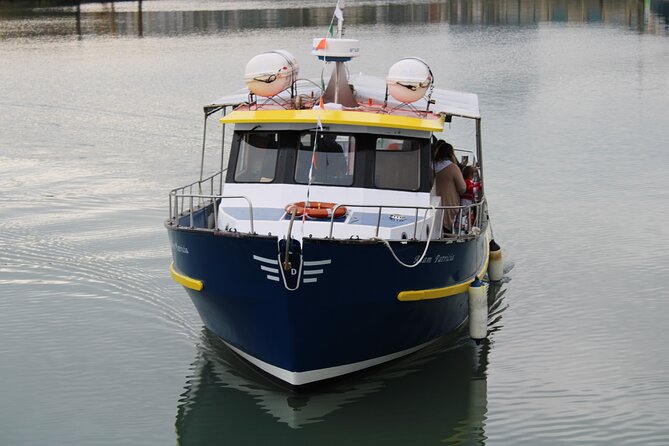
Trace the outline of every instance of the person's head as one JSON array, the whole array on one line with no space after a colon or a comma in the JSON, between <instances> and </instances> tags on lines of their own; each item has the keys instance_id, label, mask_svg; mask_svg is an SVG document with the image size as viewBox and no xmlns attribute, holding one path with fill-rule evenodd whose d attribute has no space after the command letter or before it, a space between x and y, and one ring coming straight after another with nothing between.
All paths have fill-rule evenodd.
<instances>
[{"instance_id":1,"label":"person's head","mask_svg":"<svg viewBox=\"0 0 669 446\"><path fill-rule=\"evenodd\" d=\"M476 172L476 168L473 166L469 165L464 167L462 172L465 179L473 179Z\"/></svg>"},{"instance_id":2,"label":"person's head","mask_svg":"<svg viewBox=\"0 0 669 446\"><path fill-rule=\"evenodd\" d=\"M328 133L324 133L320 135L320 140L318 144L318 151L326 152L330 152L341 153L342 149L341 145L336 141L336 134Z\"/></svg>"},{"instance_id":3,"label":"person's head","mask_svg":"<svg viewBox=\"0 0 669 446\"><path fill-rule=\"evenodd\" d=\"M454 149L452 145L448 143L443 140L439 140L435 146L435 154L434 158L436 162L437 161L449 160L454 163L457 163L457 159L455 156Z\"/></svg>"}]
</instances>

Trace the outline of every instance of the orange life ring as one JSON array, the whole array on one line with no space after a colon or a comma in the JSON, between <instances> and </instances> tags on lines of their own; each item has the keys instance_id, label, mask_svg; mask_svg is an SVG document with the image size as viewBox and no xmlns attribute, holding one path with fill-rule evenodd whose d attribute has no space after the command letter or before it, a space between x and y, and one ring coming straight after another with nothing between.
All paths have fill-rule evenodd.
<instances>
[{"instance_id":1,"label":"orange life ring","mask_svg":"<svg viewBox=\"0 0 669 446\"><path fill-rule=\"evenodd\" d=\"M310 201L307 207L305 202L298 202L290 204L285 207L285 212L288 214L292 214L293 209L296 208L296 216L301 216L305 214L307 217L315 219L324 219L332 217L334 208L338 205L334 203ZM343 216L347 213L347 209L343 206L339 206L334 213L334 218L338 218Z\"/></svg>"}]
</instances>

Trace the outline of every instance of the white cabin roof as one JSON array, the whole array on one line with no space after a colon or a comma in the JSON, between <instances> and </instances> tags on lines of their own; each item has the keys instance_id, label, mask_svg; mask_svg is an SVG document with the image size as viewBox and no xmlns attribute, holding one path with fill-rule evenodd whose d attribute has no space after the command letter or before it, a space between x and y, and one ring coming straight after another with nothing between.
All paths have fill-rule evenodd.
<instances>
[{"instance_id":1,"label":"white cabin roof","mask_svg":"<svg viewBox=\"0 0 669 446\"><path fill-rule=\"evenodd\" d=\"M480 114L477 94L434 88L431 99L435 102L429 106L432 113L456 116L475 119L480 119ZM386 91L385 79L378 77L360 74L351 76L349 83L354 86L356 100L360 103L366 103L370 98L376 103L383 103ZM249 101L249 91L244 88L232 94L223 97L206 106L205 109L214 109L226 106L234 107ZM320 82L305 80L297 81L297 94L320 96ZM410 105L419 110L425 110L427 105L424 98ZM278 94L274 99L289 101L291 93L287 90ZM400 105L398 101L388 96L388 107ZM263 98L258 98L258 102L262 102Z\"/></svg>"}]
</instances>

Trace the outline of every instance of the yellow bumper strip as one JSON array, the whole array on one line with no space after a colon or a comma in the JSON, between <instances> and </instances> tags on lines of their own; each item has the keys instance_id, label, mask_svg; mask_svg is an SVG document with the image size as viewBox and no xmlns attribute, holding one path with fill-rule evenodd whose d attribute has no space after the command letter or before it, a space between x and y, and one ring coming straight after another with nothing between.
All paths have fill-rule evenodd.
<instances>
[{"instance_id":1,"label":"yellow bumper strip","mask_svg":"<svg viewBox=\"0 0 669 446\"><path fill-rule=\"evenodd\" d=\"M194 279L184 275L176 271L174 267L174 262L172 262L170 266L170 273L174 281L180 284L185 287L198 291L202 290L203 286L203 282L200 280Z\"/></svg>"},{"instance_id":2,"label":"yellow bumper strip","mask_svg":"<svg viewBox=\"0 0 669 446\"><path fill-rule=\"evenodd\" d=\"M443 118L433 119L427 119L405 116L390 115L357 111L333 110L260 110L256 111L234 111L219 120L223 123L250 123L254 124L267 123L317 123L320 115L320 122L324 124L336 124L407 129L434 132L439 132L443 130L444 122Z\"/></svg>"},{"instance_id":3,"label":"yellow bumper strip","mask_svg":"<svg viewBox=\"0 0 669 446\"><path fill-rule=\"evenodd\" d=\"M474 281L475 277L481 278L487 269L489 258L489 245L487 234L486 236L486 248L485 259L481 268L476 276L468 279L463 282L442 288L410 291L403 291L397 294L397 299L400 301L414 301L434 299L447 297L462 293L467 292L470 284Z\"/></svg>"}]
</instances>

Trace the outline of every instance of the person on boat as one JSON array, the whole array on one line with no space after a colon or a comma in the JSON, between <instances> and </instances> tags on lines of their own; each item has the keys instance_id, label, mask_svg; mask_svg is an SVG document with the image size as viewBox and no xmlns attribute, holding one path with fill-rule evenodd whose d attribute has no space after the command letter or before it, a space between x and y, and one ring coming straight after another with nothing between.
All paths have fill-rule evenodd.
<instances>
[{"instance_id":1,"label":"person on boat","mask_svg":"<svg viewBox=\"0 0 669 446\"><path fill-rule=\"evenodd\" d=\"M329 183L336 183L342 176L346 174L347 164L342 146L337 142L335 134L323 133L321 136L317 146L316 167L316 175L321 182Z\"/></svg>"},{"instance_id":2,"label":"person on boat","mask_svg":"<svg viewBox=\"0 0 669 446\"><path fill-rule=\"evenodd\" d=\"M474 166L468 165L463 168L462 172L463 176L466 186L466 191L462 194L461 201L461 205L465 206L477 202L480 191L481 186L480 182L475 179L477 171Z\"/></svg>"},{"instance_id":3,"label":"person on boat","mask_svg":"<svg viewBox=\"0 0 669 446\"><path fill-rule=\"evenodd\" d=\"M475 215L476 210L469 206L479 201L479 197L481 186L480 182L476 180L477 168L471 165L463 166L462 172L466 186L466 190L461 197L460 204L463 208L464 214L461 223L461 228L467 230L471 227L475 219L476 213Z\"/></svg>"},{"instance_id":4,"label":"person on boat","mask_svg":"<svg viewBox=\"0 0 669 446\"><path fill-rule=\"evenodd\" d=\"M343 177L347 174L347 161L342 147L336 140L336 134L319 134L318 137L315 154L312 153L314 146L313 140L307 141L302 141L298 153L295 178L298 183L305 184L309 181L309 174L310 168L313 162L313 181L317 184L337 184L341 183L346 184L347 179Z\"/></svg>"},{"instance_id":5,"label":"person on boat","mask_svg":"<svg viewBox=\"0 0 669 446\"><path fill-rule=\"evenodd\" d=\"M434 168L437 194L441 197L441 206L452 206L453 209L444 210L443 227L444 233L452 235L454 227L453 223L459 212L457 208L460 204L461 195L465 193L467 188L465 181L457 161L454 151L453 146L443 140L438 140L435 146Z\"/></svg>"}]
</instances>

